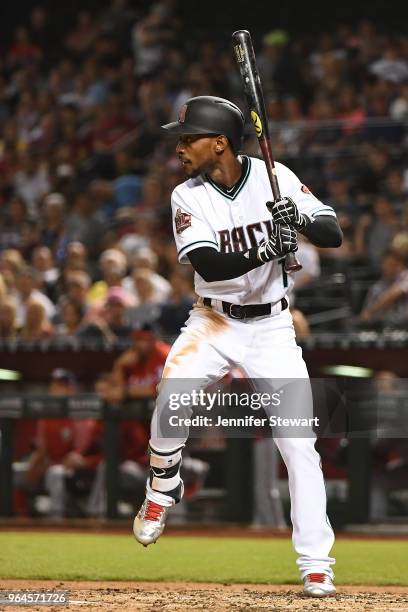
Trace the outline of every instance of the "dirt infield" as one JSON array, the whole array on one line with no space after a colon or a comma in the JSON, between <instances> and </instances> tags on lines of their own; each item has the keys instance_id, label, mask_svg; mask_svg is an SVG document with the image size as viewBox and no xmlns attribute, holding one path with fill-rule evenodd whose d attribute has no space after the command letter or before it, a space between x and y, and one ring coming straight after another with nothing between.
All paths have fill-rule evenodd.
<instances>
[{"instance_id":1,"label":"dirt infield","mask_svg":"<svg viewBox=\"0 0 408 612\"><path fill-rule=\"evenodd\" d=\"M37 581L6 580L1 582L1 589L27 589L31 591L46 590L68 590L71 602L69 606L30 606L30 610L37 612L68 610L122 612L188 612L192 611L237 612L255 612L259 610L267 610L273 612L321 611L328 612L408 612L408 591L406 587L339 586L339 595L321 600L304 597L300 586L278 585L225 584L181 583L160 583ZM6 606L7 612L20 612L28 607Z\"/></svg>"}]
</instances>

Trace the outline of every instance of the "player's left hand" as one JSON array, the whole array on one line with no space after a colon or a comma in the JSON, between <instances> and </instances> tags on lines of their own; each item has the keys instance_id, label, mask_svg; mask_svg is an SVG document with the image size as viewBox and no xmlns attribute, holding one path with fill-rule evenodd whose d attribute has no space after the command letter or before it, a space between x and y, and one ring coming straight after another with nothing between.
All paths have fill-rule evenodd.
<instances>
[{"instance_id":1,"label":"player's left hand","mask_svg":"<svg viewBox=\"0 0 408 612\"><path fill-rule=\"evenodd\" d=\"M309 218L305 215L299 212L297 205L289 196L275 202L268 201L266 205L272 216L273 223L280 225L289 225L294 227L295 229L300 230L306 227L310 222Z\"/></svg>"}]
</instances>

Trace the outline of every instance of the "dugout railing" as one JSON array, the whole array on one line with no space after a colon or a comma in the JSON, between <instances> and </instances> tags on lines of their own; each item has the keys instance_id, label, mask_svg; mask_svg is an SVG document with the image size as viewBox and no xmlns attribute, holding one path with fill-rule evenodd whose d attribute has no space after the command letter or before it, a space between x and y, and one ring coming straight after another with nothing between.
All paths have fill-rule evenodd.
<instances>
[{"instance_id":1,"label":"dugout railing","mask_svg":"<svg viewBox=\"0 0 408 612\"><path fill-rule=\"evenodd\" d=\"M102 419L104 423L103 451L106 467L107 518L118 519L119 481L118 475L120 450L119 424L121 419L136 419L149 422L154 406L154 399L128 401L118 405L110 404L94 393L86 393L63 397L24 393L4 393L0 399L0 517L13 517L13 477L14 433L15 425L18 419L46 419L61 418L84 419ZM252 498L248 491L248 485L243 486L243 478L237 479L237 473L242 474L248 484L251 479L251 440L247 439L239 440L227 440L224 453L225 493L224 497L225 507L229 509L227 519L237 522L247 522L251 521Z\"/></svg>"},{"instance_id":2,"label":"dugout railing","mask_svg":"<svg viewBox=\"0 0 408 612\"><path fill-rule=\"evenodd\" d=\"M121 419L135 419L150 420L154 404L153 400L139 400L116 406L106 402L96 394L82 394L66 397L55 397L47 395L9 393L0 398L1 451L0 472L0 517L13 517L13 447L14 429L17 419L66 418L80 419L85 418L104 419L104 452L107 468L106 476L107 496L107 518L112 519L118 518L118 472L120 451L119 446L119 423ZM252 451L253 440L249 438L233 439L226 439L223 461L225 478L224 483L225 489L224 494L225 519L235 522L250 523L252 511ZM345 522L362 523L368 521L371 460L369 438L363 437L352 437L349 441L347 460L348 497Z\"/></svg>"},{"instance_id":3,"label":"dugout railing","mask_svg":"<svg viewBox=\"0 0 408 612\"><path fill-rule=\"evenodd\" d=\"M67 398L60 398L25 393L27 383L45 386L53 367L64 367L74 372L83 386L90 389L100 373L111 370L114 359L123 352L124 346L92 344L76 341L43 341L28 343L13 340L0 342L0 365L19 375L16 380L1 383L0 410L1 442L0 471L0 516L12 516L12 483L13 431L17 418L37 419L62 417L103 419L105 423L104 453L107 460L107 476L108 518L117 517L119 437L119 419L124 418L150 419L154 401L135 401L120 407L108 405L98 396L90 392ZM302 343L304 355L311 377L336 377L335 370L339 368L365 368L364 376L374 377L376 372L383 370L395 372L402 387L408 376L408 363L407 357L408 331L403 329L386 329L381 332L366 330L344 333L316 333ZM239 522L251 522L252 504L250 481L252 477L251 465L252 439L228 439L226 444L223 458L226 518ZM348 496L346 515L347 523L365 523L369 514L369 500L371 465L371 444L369 435L363 435L349 439L346 465ZM401 396L388 398L387 409L396 423L401 422L399 434L407 435L406 421L408 394L403 391Z\"/></svg>"}]
</instances>

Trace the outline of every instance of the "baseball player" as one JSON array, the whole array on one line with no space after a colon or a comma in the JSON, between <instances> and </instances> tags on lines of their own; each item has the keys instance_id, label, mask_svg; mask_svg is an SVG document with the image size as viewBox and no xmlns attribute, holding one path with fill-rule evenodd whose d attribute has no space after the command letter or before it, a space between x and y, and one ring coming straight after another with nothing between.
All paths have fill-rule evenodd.
<instances>
[{"instance_id":1,"label":"baseball player","mask_svg":"<svg viewBox=\"0 0 408 612\"><path fill-rule=\"evenodd\" d=\"M166 404L166 382L171 379L199 379L203 387L220 379L234 366L241 368L252 379L308 379L308 373L295 337L287 296L294 280L284 270L284 255L297 250L297 232L301 232L317 247L337 247L341 245L342 235L333 209L319 201L289 168L276 163L277 176L284 198L271 205L272 194L264 161L239 154L243 136L244 116L236 105L225 99L209 96L190 98L181 109L178 121L163 126L169 133L178 135L177 154L188 178L174 189L172 196L173 229L180 263L191 263L195 271L195 290L199 298L167 358L151 427L150 452L150 477L147 483L146 499L134 521L134 536L144 546L156 541L163 531L168 511L183 496L183 484L180 478L180 464L186 437L169 438L158 435L161 410ZM335 593L331 566L336 561L329 556L335 537L326 514L326 499L324 482L314 437L292 437L274 438L288 470L294 548L298 554L297 562L307 595L321 597Z\"/></svg>"}]
</instances>

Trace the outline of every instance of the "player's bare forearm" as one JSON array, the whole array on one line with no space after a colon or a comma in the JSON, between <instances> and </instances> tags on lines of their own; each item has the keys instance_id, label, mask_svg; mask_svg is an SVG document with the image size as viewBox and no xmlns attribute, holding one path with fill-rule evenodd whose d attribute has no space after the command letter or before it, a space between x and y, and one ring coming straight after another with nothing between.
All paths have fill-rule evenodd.
<instances>
[{"instance_id":1,"label":"player's bare forearm","mask_svg":"<svg viewBox=\"0 0 408 612\"><path fill-rule=\"evenodd\" d=\"M309 223L299 231L308 238L309 241L314 245L321 248L333 248L340 247L342 243L343 237L342 231L336 218L332 216L317 216L313 222L314 223Z\"/></svg>"}]
</instances>

